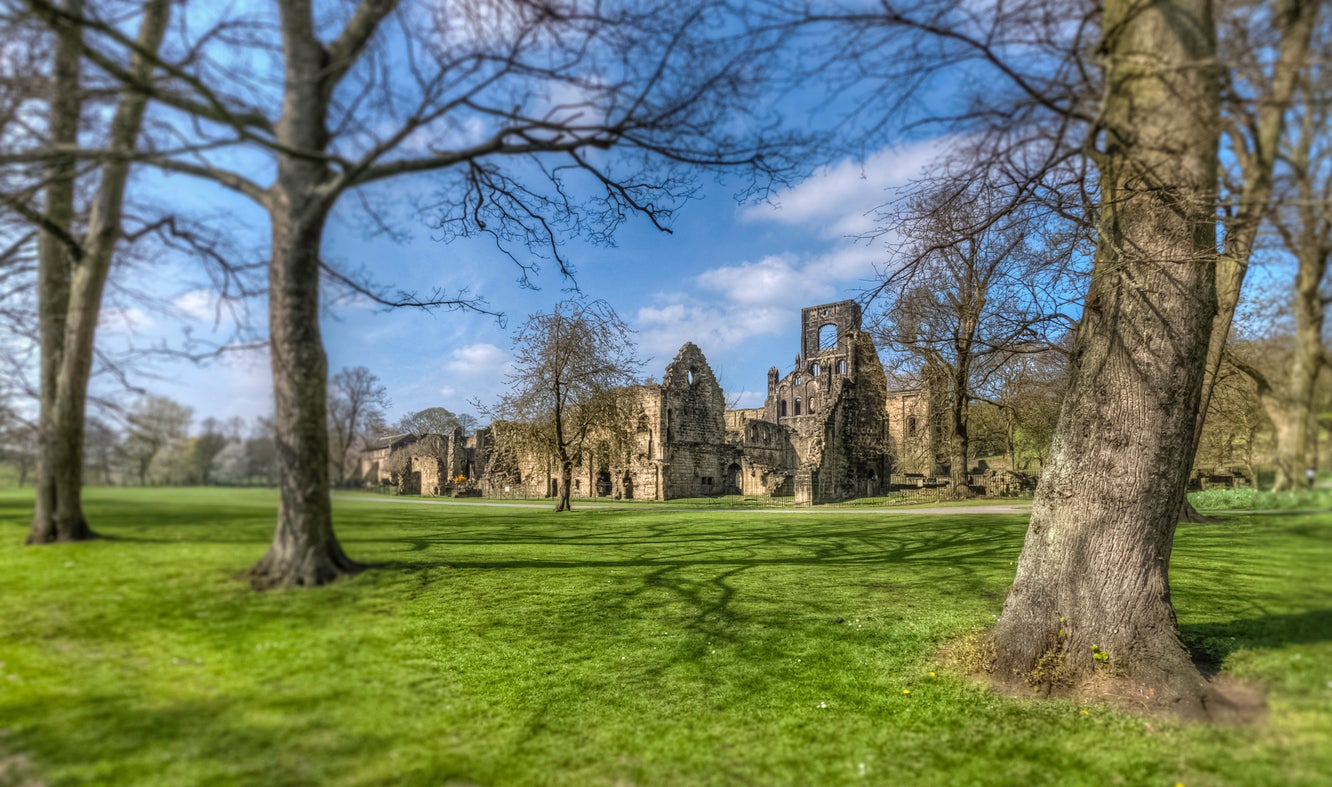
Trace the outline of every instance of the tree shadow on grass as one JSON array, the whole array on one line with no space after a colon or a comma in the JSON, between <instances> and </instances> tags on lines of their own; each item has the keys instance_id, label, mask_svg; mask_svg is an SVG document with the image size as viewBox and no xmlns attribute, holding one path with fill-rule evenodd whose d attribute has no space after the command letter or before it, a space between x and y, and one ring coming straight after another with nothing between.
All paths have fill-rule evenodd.
<instances>
[{"instance_id":1,"label":"tree shadow on grass","mask_svg":"<svg viewBox=\"0 0 1332 787\"><path fill-rule=\"evenodd\" d=\"M1180 625L1181 638L1192 654L1196 663L1203 672L1210 675L1218 673L1226 657L1240 648L1274 648L1289 645L1322 643L1332 641L1332 609L1318 609L1297 613L1273 615L1214 623Z\"/></svg>"},{"instance_id":2,"label":"tree shadow on grass","mask_svg":"<svg viewBox=\"0 0 1332 787\"><path fill-rule=\"evenodd\" d=\"M148 778L225 783L250 782L272 784L318 783L330 777L317 764L385 756L392 743L385 735L337 730L336 734L310 734L327 726L310 711L325 697L317 695L266 696L255 713L253 704L229 697L152 699L125 694L100 693L80 696L76 702L65 697L37 698L29 705L12 705L29 724L6 738L8 744L29 753L40 770L58 772L57 782L142 783ZM170 760L189 763L186 768L157 773L167 759L162 753L174 754ZM146 757L145 750L157 751L159 755Z\"/></svg>"},{"instance_id":3,"label":"tree shadow on grass","mask_svg":"<svg viewBox=\"0 0 1332 787\"><path fill-rule=\"evenodd\" d=\"M499 532L483 529L449 529L390 538L343 539L388 545L396 551L378 567L418 577L422 586L448 580L458 572L513 572L515 584L561 582L560 574L592 572L617 577L615 590L595 600L599 613L612 620L657 608L670 629L697 634L702 657L702 642L727 643L751 621L734 608L737 600L763 603L770 580L786 587L825 582L865 588L866 595L888 603L941 593L973 598L1000 598L1010 578L1007 567L1021 549L1022 527L911 522L880 524L829 522L819 527L794 527L775 524L716 525L680 520L672 522L635 521L623 528L583 527L574 530L537 528ZM787 609L785 622L801 625L836 621L844 610L795 604ZM552 615L585 615L587 608L551 608Z\"/></svg>"}]
</instances>

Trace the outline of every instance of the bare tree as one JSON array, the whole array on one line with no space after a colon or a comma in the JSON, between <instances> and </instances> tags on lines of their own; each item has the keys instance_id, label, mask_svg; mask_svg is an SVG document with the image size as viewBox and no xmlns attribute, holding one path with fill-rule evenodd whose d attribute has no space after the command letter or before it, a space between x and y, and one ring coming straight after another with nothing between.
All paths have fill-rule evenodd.
<instances>
[{"instance_id":1,"label":"bare tree","mask_svg":"<svg viewBox=\"0 0 1332 787\"><path fill-rule=\"evenodd\" d=\"M562 0L438 3L364 0L349 14L317 14L311 0L277 3L249 19L226 19L156 60L160 79L146 78L123 67L120 53L135 48L113 23L42 0L24 2L53 27L92 31L81 50L99 68L161 104L166 122L175 122L177 144L144 159L164 169L214 181L255 201L270 219L269 318L281 475L278 526L271 549L251 572L256 587L321 584L358 568L340 548L331 527L326 426L326 363L318 326L320 277L385 304L477 309L477 302L464 294L388 295L331 264L322 245L324 226L340 198L353 192L382 229L392 230L363 195L367 187L411 174L441 172L435 208L446 236L489 235L521 265L523 280L543 255L571 274L558 243L573 234L604 242L629 215L638 214L665 230L676 207L693 192L689 171L698 166L747 168L763 182L775 172L767 150L767 118L739 119L759 103L751 92L755 73L773 63L739 38L722 4L631 2L609 7ZM265 157L274 175L266 186L214 150L238 145ZM515 249L532 249L537 255L520 262Z\"/></svg>"},{"instance_id":2,"label":"bare tree","mask_svg":"<svg viewBox=\"0 0 1332 787\"><path fill-rule=\"evenodd\" d=\"M363 366L341 369L329 381L329 423L331 468L335 486L343 487L348 484L350 474L358 460L352 449L362 444L367 435L367 426L382 422L384 412L390 405L387 389L381 383L378 377Z\"/></svg>"},{"instance_id":3,"label":"bare tree","mask_svg":"<svg viewBox=\"0 0 1332 787\"><path fill-rule=\"evenodd\" d=\"M899 257L869 296L883 305L876 319L876 340L917 371L930 370L946 405L951 494L955 497L967 496L970 458L969 406L988 392L991 381L1014 356L1050 351L1075 319L1063 310L1078 297L1063 254L1051 252L1052 244L1041 242L1041 236L1050 231L1037 213L1019 205L996 220L992 203L1010 203L1003 191L982 182L937 190L913 197L895 218L894 228L902 239Z\"/></svg>"},{"instance_id":4,"label":"bare tree","mask_svg":"<svg viewBox=\"0 0 1332 787\"><path fill-rule=\"evenodd\" d=\"M1015 582L996 632L997 668L1004 679L1045 682L1052 674L1075 682L1111 658L1118 674L1147 686L1158 702L1187 712L1202 713L1207 689L1177 639L1166 568L1178 510L1163 514L1162 500L1181 506L1196 437L1206 347L1199 351L1198 324L1210 324L1218 309L1215 292L1218 133L1222 86L1213 3L1202 1L1077 3L1030 0L978 8L973 4L886 0L871 7L831 2L784 6L798 25L821 33L836 53L816 64L863 91L860 109L881 119L896 117L941 76L967 73L961 100L926 110L925 119L955 133L943 175L981 170L1012 179L1015 200L1067 217L1094 233L1095 257L1082 320L1073 346L1068 389ZM1278 25L1316 13L1321 3L1290 0L1288 13L1251 17ZM1288 104L1278 92L1258 91L1255 104L1280 121ZM1271 156L1246 158L1256 180L1270 172ZM1297 25L1278 28L1296 51L1302 39Z\"/></svg>"},{"instance_id":5,"label":"bare tree","mask_svg":"<svg viewBox=\"0 0 1332 787\"><path fill-rule=\"evenodd\" d=\"M79 135L85 96L81 78L84 32L79 26L62 26L55 32L44 149L39 152L44 163L39 183L44 192L44 205L35 209L29 192L4 192L4 204L38 228L38 322L40 330L41 401L37 501L28 543L83 540L94 536L83 514L81 496L84 465L85 416L89 381L95 356L94 339L107 277L123 232L122 221L132 153L138 148L147 97L129 90L121 95L106 133L105 151L84 227L76 222ZM136 79L149 80L167 26L170 4L167 0L146 0L139 15L139 30L123 68ZM65 0L61 11L77 16L83 12L83 0Z\"/></svg>"},{"instance_id":6,"label":"bare tree","mask_svg":"<svg viewBox=\"0 0 1332 787\"><path fill-rule=\"evenodd\" d=\"M1234 162L1222 180L1227 199L1223 215L1224 236L1217 264L1217 309L1212 328L1202 398L1194 433L1195 453L1203 431L1211 397L1221 366L1260 228L1272 210L1274 171L1288 141L1290 111L1302 112L1306 123L1317 110L1313 104L1301 111L1296 100L1301 85L1326 74L1315 54L1316 48L1326 49L1329 39L1325 21L1317 42L1314 37L1326 4L1316 0L1282 0L1276 4L1237 2L1226 3L1221 16L1221 54L1226 64L1223 115L1228 160ZM1199 519L1185 500L1183 505L1186 518ZM1314 98L1314 92L1306 91L1306 98Z\"/></svg>"},{"instance_id":7,"label":"bare tree","mask_svg":"<svg viewBox=\"0 0 1332 787\"><path fill-rule=\"evenodd\" d=\"M126 416L127 427L124 443L124 454L132 472L140 485L148 485L154 460L162 450L174 441L183 441L188 435L189 424L193 417L193 410L165 396L149 396L138 401Z\"/></svg>"},{"instance_id":8,"label":"bare tree","mask_svg":"<svg viewBox=\"0 0 1332 787\"><path fill-rule=\"evenodd\" d=\"M1274 490L1292 489L1307 484L1306 468L1312 467L1310 439L1315 430L1313 407L1319 370L1331 364L1324 340L1325 314L1332 295L1325 294L1332 249L1332 91L1326 57L1309 65L1300 76L1298 91L1302 98L1293 110L1292 137L1278 151L1280 159L1275 185L1277 203L1268 220L1279 241L1278 256L1293 260L1295 273L1290 291L1276 295L1291 319L1284 368L1280 372L1264 374L1259 363L1242 361L1239 353L1229 359L1256 382L1263 407L1273 426ZM1319 37L1326 44L1332 36Z\"/></svg>"},{"instance_id":9,"label":"bare tree","mask_svg":"<svg viewBox=\"0 0 1332 787\"><path fill-rule=\"evenodd\" d=\"M1003 679L1046 683L1084 679L1105 659L1130 679L1151 688L1154 700L1188 715L1206 713L1206 685L1179 640L1169 593L1168 560L1193 454L1193 439L1212 318L1215 313L1216 202L1220 96L1215 23L1206 0L1181 0L1144 6L1130 2L1107 2L1102 26L1106 91L1099 119L1105 143L1097 152L1102 197L1096 258L1082 321L1073 346L1070 381L1014 582L995 633L997 675Z\"/></svg>"},{"instance_id":10,"label":"bare tree","mask_svg":"<svg viewBox=\"0 0 1332 787\"><path fill-rule=\"evenodd\" d=\"M511 391L492 406L482 408L487 416L512 424L511 435L525 442L529 449L554 459L560 471L557 511L569 511L574 463L592 447L588 440L607 435L623 422L622 389L634 383L642 368L630 330L606 302L598 300L589 302L563 301L550 312L531 315L514 337L514 370L507 378Z\"/></svg>"}]
</instances>

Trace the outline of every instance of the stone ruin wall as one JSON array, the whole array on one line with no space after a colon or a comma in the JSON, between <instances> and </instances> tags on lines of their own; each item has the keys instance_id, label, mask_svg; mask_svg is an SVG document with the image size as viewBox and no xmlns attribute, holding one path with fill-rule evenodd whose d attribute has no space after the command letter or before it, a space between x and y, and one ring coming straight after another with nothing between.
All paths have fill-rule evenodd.
<instances>
[{"instance_id":1,"label":"stone ruin wall","mask_svg":"<svg viewBox=\"0 0 1332 787\"><path fill-rule=\"evenodd\" d=\"M661 475L662 499L739 493L739 457L726 440L725 400L721 387L700 349L692 343L686 343L666 370L661 387L661 401L663 430Z\"/></svg>"},{"instance_id":2,"label":"stone ruin wall","mask_svg":"<svg viewBox=\"0 0 1332 787\"><path fill-rule=\"evenodd\" d=\"M687 342L666 369L661 385L646 384L634 387L638 411L627 444L594 438L574 469L573 497L660 500L711 495L792 496L799 502L817 503L884 493L891 473L915 464L915 455L929 450L929 402L920 394L887 392L887 379L870 336L861 329L860 307L851 300L802 309L801 351L792 370L782 379L775 367L768 372L768 394L763 407L726 411L723 391L700 348ZM511 425L495 424L463 439L461 434L423 438L412 452L412 473L419 473L421 492L452 493L451 479L462 473L484 495L498 497L548 497L558 493L558 469L553 461L514 447L504 434ZM918 433L905 434L907 413L918 419ZM619 456L603 447L614 442Z\"/></svg>"}]
</instances>

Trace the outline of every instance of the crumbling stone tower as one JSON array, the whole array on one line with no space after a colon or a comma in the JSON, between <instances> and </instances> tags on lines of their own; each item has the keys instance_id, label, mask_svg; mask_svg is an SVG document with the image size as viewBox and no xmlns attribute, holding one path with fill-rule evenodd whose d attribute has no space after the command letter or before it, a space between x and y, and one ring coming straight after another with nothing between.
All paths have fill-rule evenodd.
<instances>
[{"instance_id":1,"label":"crumbling stone tower","mask_svg":"<svg viewBox=\"0 0 1332 787\"><path fill-rule=\"evenodd\" d=\"M801 350L790 373L780 379L777 369L770 369L768 396L762 418L793 429L792 442L801 461L794 479L794 494L798 502L820 502L879 493L887 479L885 402L888 382L870 336L862 328L862 311L853 300L802 308Z\"/></svg>"}]
</instances>

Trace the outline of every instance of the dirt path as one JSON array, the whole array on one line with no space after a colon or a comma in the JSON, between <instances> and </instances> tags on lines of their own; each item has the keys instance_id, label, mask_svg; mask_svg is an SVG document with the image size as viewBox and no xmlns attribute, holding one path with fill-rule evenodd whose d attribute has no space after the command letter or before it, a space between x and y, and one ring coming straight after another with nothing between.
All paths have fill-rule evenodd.
<instances>
[{"instance_id":1,"label":"dirt path","mask_svg":"<svg viewBox=\"0 0 1332 787\"><path fill-rule=\"evenodd\" d=\"M824 506L804 508L724 508L649 506L620 506L612 504L586 503L573 510L655 511L670 512L710 512L727 511L738 514L787 514L794 515L845 514L891 514L906 515L917 514L938 515L959 513L997 515L1024 515L1030 513L1031 503L963 506L869 508ZM524 502L485 502L447 499L426 499L333 494L333 500L425 505L487 507L553 510L553 504Z\"/></svg>"}]
</instances>

